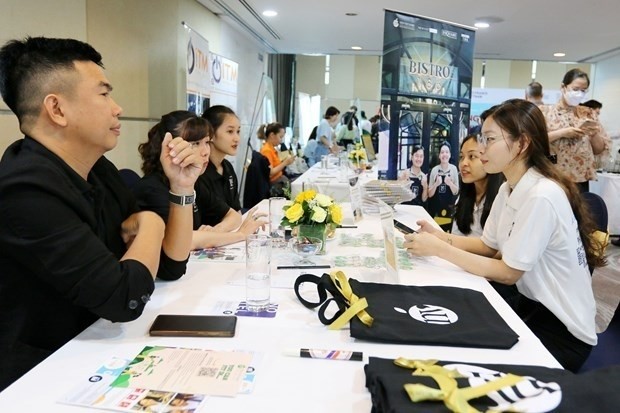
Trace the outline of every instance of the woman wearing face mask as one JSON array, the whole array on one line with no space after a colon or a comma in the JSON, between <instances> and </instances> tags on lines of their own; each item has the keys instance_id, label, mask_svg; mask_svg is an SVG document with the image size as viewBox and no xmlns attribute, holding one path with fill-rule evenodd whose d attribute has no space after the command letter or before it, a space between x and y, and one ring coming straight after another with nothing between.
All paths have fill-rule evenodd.
<instances>
[{"instance_id":1,"label":"woman wearing face mask","mask_svg":"<svg viewBox=\"0 0 620 413\"><path fill-rule=\"evenodd\" d=\"M428 196L428 186L427 175L423 173L421 169L424 161L424 148L415 144L412 150L411 157L411 166L409 169L402 171L399 177L399 180L410 181L410 188L414 196L414 197L411 201L403 202L403 204L425 206Z\"/></svg>"},{"instance_id":2,"label":"woman wearing face mask","mask_svg":"<svg viewBox=\"0 0 620 413\"><path fill-rule=\"evenodd\" d=\"M417 222L421 227L418 234L408 234L404 245L410 253L421 256L438 256L476 275L508 285L516 284L520 296L516 312L550 352L567 370L576 371L584 363L597 339L595 328L596 307L588 264L595 266L604 265L603 246L593 237L594 223L585 203L575 184L549 161L549 146L545 120L537 106L522 99L513 99L498 105L484 122L479 140L482 165L486 173L503 173L507 180L500 188L485 225L482 237L465 237L441 232L425 221Z\"/></svg>"},{"instance_id":3,"label":"woman wearing face mask","mask_svg":"<svg viewBox=\"0 0 620 413\"><path fill-rule=\"evenodd\" d=\"M579 105L585 95L590 83L588 75L579 69L572 69L565 74L561 86L562 96L556 105L544 105L540 107L546 120L551 150L557 157L557 167L578 185L581 191L589 191L589 180L596 180L595 155L602 153L606 148L606 135L596 113L590 108Z\"/></svg>"}]
</instances>

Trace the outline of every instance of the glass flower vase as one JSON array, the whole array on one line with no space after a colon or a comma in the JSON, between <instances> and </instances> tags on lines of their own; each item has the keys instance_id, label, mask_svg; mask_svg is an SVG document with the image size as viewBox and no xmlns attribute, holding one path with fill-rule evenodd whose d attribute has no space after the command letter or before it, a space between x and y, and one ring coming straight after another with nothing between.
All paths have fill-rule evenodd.
<instances>
[{"instance_id":1,"label":"glass flower vase","mask_svg":"<svg viewBox=\"0 0 620 413\"><path fill-rule=\"evenodd\" d=\"M311 237L320 239L322 242L322 247L318 254L325 255L326 247L326 224L317 224L307 225L303 224L298 226L297 237Z\"/></svg>"}]
</instances>

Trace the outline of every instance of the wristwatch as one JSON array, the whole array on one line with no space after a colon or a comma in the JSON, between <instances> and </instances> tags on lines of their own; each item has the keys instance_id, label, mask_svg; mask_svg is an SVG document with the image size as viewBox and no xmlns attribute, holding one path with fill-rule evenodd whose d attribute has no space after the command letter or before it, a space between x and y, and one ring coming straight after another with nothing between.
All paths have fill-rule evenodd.
<instances>
[{"instance_id":1,"label":"wristwatch","mask_svg":"<svg viewBox=\"0 0 620 413\"><path fill-rule=\"evenodd\" d=\"M195 202L196 193L194 190L193 194L189 195L179 195L172 192L169 192L169 202L180 206L191 205Z\"/></svg>"}]
</instances>

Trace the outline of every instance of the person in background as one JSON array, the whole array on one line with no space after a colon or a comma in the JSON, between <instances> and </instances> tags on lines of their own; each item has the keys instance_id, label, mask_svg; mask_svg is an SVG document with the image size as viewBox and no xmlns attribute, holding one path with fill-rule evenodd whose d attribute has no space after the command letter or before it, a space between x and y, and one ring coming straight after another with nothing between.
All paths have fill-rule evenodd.
<instances>
[{"instance_id":1,"label":"person in background","mask_svg":"<svg viewBox=\"0 0 620 413\"><path fill-rule=\"evenodd\" d=\"M460 176L459 189L459 196L456 204L453 224L451 233L456 235L471 236L469 235L480 237L499 188L504 181L502 173L486 174L481 159L481 152L475 135L469 135L463 141L460 148L459 165Z\"/></svg>"},{"instance_id":2,"label":"person in background","mask_svg":"<svg viewBox=\"0 0 620 413\"><path fill-rule=\"evenodd\" d=\"M605 265L602 246L592 235L596 227L579 190L569 178L558 170L549 159L550 153L545 120L537 106L522 99L511 99L497 106L484 121L478 143L481 147L481 161L486 173L503 173L507 180L500 188L485 225L482 237L464 237L439 231L430 223L421 220L419 233L407 235L404 246L410 253L420 256L438 256L472 273L503 284L515 284L520 294L517 313L563 367L574 372L583 364L597 340L595 329L596 308L588 264L595 266Z\"/></svg>"},{"instance_id":3,"label":"person in background","mask_svg":"<svg viewBox=\"0 0 620 413\"><path fill-rule=\"evenodd\" d=\"M354 112L347 112L343 117L344 124L340 128L337 133L337 141L340 146L347 148L351 145L351 147L354 143L361 142L360 127L359 129L357 117L356 117Z\"/></svg>"},{"instance_id":4,"label":"person in background","mask_svg":"<svg viewBox=\"0 0 620 413\"><path fill-rule=\"evenodd\" d=\"M209 161L211 136L213 135L211 126L207 120L187 111L174 111L163 116L160 122L149 131L148 141L139 145L139 151L143 159L142 168L145 176L132 188L141 208L155 212L167 222L169 214L169 206L165 199L169 189L169 183L163 171L159 158L163 136L168 132L180 136L198 151L202 161L200 173L204 174ZM206 187L197 182L195 186L196 192L196 200L193 206L193 216L192 249L208 248L225 245L241 241L265 224L265 221L256 220L252 210L240 225L240 214L226 204L225 200ZM220 222L210 221L212 217L220 217ZM227 228L237 229L236 232Z\"/></svg>"},{"instance_id":5,"label":"person in background","mask_svg":"<svg viewBox=\"0 0 620 413\"><path fill-rule=\"evenodd\" d=\"M309 167L313 166L317 162L315 154L317 147L317 132L318 126L315 126L312 130L305 147L303 153L303 155Z\"/></svg>"},{"instance_id":6,"label":"person in background","mask_svg":"<svg viewBox=\"0 0 620 413\"><path fill-rule=\"evenodd\" d=\"M132 194L124 184L117 169L104 155L116 146L120 134L122 109L111 97L112 85L105 75L100 54L88 44L77 40L30 37L23 40L10 40L0 50L0 93L8 107L14 112L25 137L7 147L0 163L0 265L0 391L101 317L114 322L130 321L139 317L155 288L154 279L175 280L184 275L190 250L193 188L201 167L200 158L185 140L166 134L160 160L173 192L169 199L171 212L167 226L155 213L139 210Z\"/></svg>"},{"instance_id":7,"label":"person in background","mask_svg":"<svg viewBox=\"0 0 620 413\"><path fill-rule=\"evenodd\" d=\"M336 153L338 150L336 143L335 144L334 128L338 123L338 119L340 112L337 108L331 106L326 109L324 117L318 126L317 133L317 146L314 157L317 162L321 160L322 156L328 155L330 153Z\"/></svg>"},{"instance_id":8,"label":"person in background","mask_svg":"<svg viewBox=\"0 0 620 413\"><path fill-rule=\"evenodd\" d=\"M367 119L364 109L360 112L361 116L361 120L359 124L359 126L361 130L361 134L371 135L372 131L372 125L371 121Z\"/></svg>"},{"instance_id":9,"label":"person in background","mask_svg":"<svg viewBox=\"0 0 620 413\"><path fill-rule=\"evenodd\" d=\"M525 99L537 105L544 105L543 98L543 86L539 82L533 81L526 87L525 95Z\"/></svg>"},{"instance_id":10,"label":"person in background","mask_svg":"<svg viewBox=\"0 0 620 413\"><path fill-rule=\"evenodd\" d=\"M446 140L440 145L439 156L439 164L432 168L430 173L428 193L429 201L428 209L431 216L436 217L448 218L452 216L451 209L453 208L456 197L459 191L458 180L458 171L455 165L450 163L451 153L451 146ZM445 230L449 231L450 227Z\"/></svg>"},{"instance_id":11,"label":"person in background","mask_svg":"<svg viewBox=\"0 0 620 413\"><path fill-rule=\"evenodd\" d=\"M551 144L551 152L557 155L557 167L572 180L577 184L582 192L589 191L589 180L596 180L596 171L594 155L600 154L607 149L607 136L598 119L598 115L589 107L579 106L590 84L588 74L579 69L572 69L565 74L561 86L562 98L554 105L544 105L540 107L546 119L549 139Z\"/></svg>"},{"instance_id":12,"label":"person in background","mask_svg":"<svg viewBox=\"0 0 620 413\"><path fill-rule=\"evenodd\" d=\"M240 121L234 111L225 105L216 105L210 107L203 112L202 117L206 119L213 128L213 136L210 142L210 149L209 160L205 173L198 178L199 185L204 185L207 192L212 193L220 200L224 200L229 207L238 212L241 210L238 179L233 166L226 156L236 157L241 140L240 133Z\"/></svg>"},{"instance_id":13,"label":"person in background","mask_svg":"<svg viewBox=\"0 0 620 413\"><path fill-rule=\"evenodd\" d=\"M289 179L284 173L285 168L295 161L295 155L290 155L281 161L276 147L280 145L285 132L284 126L276 122L268 124L264 124L259 127L257 133L258 138L264 142L259 152L269 160L270 168L270 182L273 196L284 196L284 188L290 185Z\"/></svg>"},{"instance_id":14,"label":"person in background","mask_svg":"<svg viewBox=\"0 0 620 413\"><path fill-rule=\"evenodd\" d=\"M600 113L603 106L603 104L597 100L591 99L587 101L579 104L579 106L583 106L591 108L596 114L600 116Z\"/></svg>"},{"instance_id":15,"label":"person in background","mask_svg":"<svg viewBox=\"0 0 620 413\"><path fill-rule=\"evenodd\" d=\"M424 147L417 145L413 146L410 158L411 166L407 169L402 171L399 176L399 180L406 180L410 181L410 188L414 196L412 200L404 202L402 204L417 205L424 207L428 198L428 180L427 175L422 172L422 167L424 160Z\"/></svg>"}]
</instances>

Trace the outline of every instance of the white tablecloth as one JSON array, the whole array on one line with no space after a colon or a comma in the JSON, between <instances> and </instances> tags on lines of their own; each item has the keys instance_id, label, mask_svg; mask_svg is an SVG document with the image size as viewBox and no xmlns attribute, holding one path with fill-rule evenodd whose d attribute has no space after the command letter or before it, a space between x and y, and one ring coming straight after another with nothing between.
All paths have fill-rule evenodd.
<instances>
[{"instance_id":1,"label":"white tablecloth","mask_svg":"<svg viewBox=\"0 0 620 413\"><path fill-rule=\"evenodd\" d=\"M357 341L351 338L348 330L330 331L320 323L315 312L302 307L291 288L272 288L272 301L279 305L276 318L239 317L235 338L157 338L148 336L149 326L159 313L184 314L210 314L218 301L244 301L243 263L190 262L187 275L175 282L158 282L151 300L140 319L127 323L114 323L104 320L98 321L0 394L0 412L39 412L54 413L91 412L96 410L58 404L57 400L94 372L102 363L114 356L129 358L134 356L146 345L156 345L229 350L241 349L263 352L263 362L257 370L256 385L252 394L228 398L214 397L209 399L204 411L233 413L264 412L322 412L347 413L370 412L370 397L364 384L365 377L362 362L307 359L284 356L283 349L315 348L362 351L366 359L369 355L394 358L400 356L411 358L457 360L469 362L526 364L559 367L557 362L519 318L483 278L471 275L438 258L415 258L413 270L399 272L402 284L457 286L482 291L498 312L521 338L511 350L382 344ZM380 223L377 217L366 217L356 229L338 229L336 239L328 242L328 255L318 258L329 261L334 255L376 255L378 249L340 246L338 238L345 234L373 233L378 239L381 235ZM431 219L421 207L397 205L395 217L414 228L418 218ZM385 269L342 268L349 277L367 281L380 281L385 275ZM301 270L274 271L272 285L291 286ZM275 255L274 261L290 259L284 251ZM266 210L266 202L261 202L261 207Z\"/></svg>"},{"instance_id":2,"label":"white tablecloth","mask_svg":"<svg viewBox=\"0 0 620 413\"><path fill-rule=\"evenodd\" d=\"M337 202L351 202L350 194L349 177L352 177L352 171L348 170L343 171L338 167L332 164L326 169L322 169L320 163L317 163L294 181L291 186L291 193L293 198L302 191L312 188L323 194L329 195ZM360 173L360 184L364 183L377 178L377 174L376 170L371 170Z\"/></svg>"},{"instance_id":3,"label":"white tablecloth","mask_svg":"<svg viewBox=\"0 0 620 413\"><path fill-rule=\"evenodd\" d=\"M611 235L620 235L620 209L616 208L616 204L620 198L620 174L612 173L598 173L598 181L590 181L590 191L601 196L605 202L607 207L609 220L609 230Z\"/></svg>"}]
</instances>

